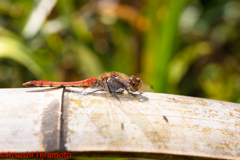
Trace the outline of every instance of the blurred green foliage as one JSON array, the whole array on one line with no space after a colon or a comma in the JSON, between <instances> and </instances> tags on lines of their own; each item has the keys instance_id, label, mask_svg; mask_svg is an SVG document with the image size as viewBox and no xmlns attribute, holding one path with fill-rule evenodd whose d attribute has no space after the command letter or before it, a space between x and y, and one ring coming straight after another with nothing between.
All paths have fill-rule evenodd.
<instances>
[{"instance_id":1,"label":"blurred green foliage","mask_svg":"<svg viewBox=\"0 0 240 160\"><path fill-rule=\"evenodd\" d=\"M64 0L53 1L11 0L0 0L0 87L4 88L15 87L21 87L22 83L33 79L61 81L77 81L111 71L115 71L141 76L144 82L153 85L155 92L160 92L201 97L236 102L240 102L240 69L239 65L240 59L240 0L196 0L190 1L186 0L176 1L164 0L158 1L136 0L132 1L120 0L79 1L75 0L68 1Z\"/></svg>"}]
</instances>

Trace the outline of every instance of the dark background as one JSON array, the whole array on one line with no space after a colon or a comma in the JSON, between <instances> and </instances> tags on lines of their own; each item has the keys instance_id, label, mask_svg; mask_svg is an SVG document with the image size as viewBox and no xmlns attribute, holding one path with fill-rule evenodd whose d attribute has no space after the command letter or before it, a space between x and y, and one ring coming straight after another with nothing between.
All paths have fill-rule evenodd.
<instances>
[{"instance_id":1,"label":"dark background","mask_svg":"<svg viewBox=\"0 0 240 160\"><path fill-rule=\"evenodd\" d=\"M13 88L22 87L22 83L30 80L77 81L99 75L105 72L116 71L128 74L141 76L144 82L153 86L155 92L194 96L234 102L240 102L240 69L239 65L240 59L240 1L236 0L158 0L94 0L90 1L84 0L44 0L39 1L25 0L0 0L0 88Z\"/></svg>"}]
</instances>

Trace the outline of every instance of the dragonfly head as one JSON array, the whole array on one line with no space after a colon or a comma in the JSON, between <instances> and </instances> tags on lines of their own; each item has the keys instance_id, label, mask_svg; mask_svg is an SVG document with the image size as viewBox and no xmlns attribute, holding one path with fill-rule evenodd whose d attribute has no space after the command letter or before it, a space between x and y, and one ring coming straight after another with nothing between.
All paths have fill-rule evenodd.
<instances>
[{"instance_id":1,"label":"dragonfly head","mask_svg":"<svg viewBox=\"0 0 240 160\"><path fill-rule=\"evenodd\" d=\"M142 80L141 79L134 76L130 76L132 77L129 77L130 85L131 85L133 89L130 88L130 90L134 92L138 90L139 90L142 85Z\"/></svg>"}]
</instances>

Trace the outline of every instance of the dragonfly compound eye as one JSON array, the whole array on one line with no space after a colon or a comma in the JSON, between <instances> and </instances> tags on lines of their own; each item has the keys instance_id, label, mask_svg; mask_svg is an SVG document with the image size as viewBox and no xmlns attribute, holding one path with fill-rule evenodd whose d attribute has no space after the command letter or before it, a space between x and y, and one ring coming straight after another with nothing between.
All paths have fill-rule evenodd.
<instances>
[{"instance_id":1,"label":"dragonfly compound eye","mask_svg":"<svg viewBox=\"0 0 240 160\"><path fill-rule=\"evenodd\" d=\"M134 77L136 76L131 76L130 79L130 84L135 90L133 91L136 91L141 87L142 83L141 79L139 78Z\"/></svg>"}]
</instances>

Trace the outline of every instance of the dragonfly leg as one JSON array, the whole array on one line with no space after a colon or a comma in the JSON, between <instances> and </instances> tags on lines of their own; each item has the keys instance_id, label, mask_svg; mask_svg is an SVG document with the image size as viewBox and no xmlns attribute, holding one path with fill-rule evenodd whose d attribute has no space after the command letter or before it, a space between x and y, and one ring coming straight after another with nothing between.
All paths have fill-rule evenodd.
<instances>
[{"instance_id":1,"label":"dragonfly leg","mask_svg":"<svg viewBox=\"0 0 240 160\"><path fill-rule=\"evenodd\" d=\"M115 92L118 93L123 93L124 91L124 89L122 88L117 89Z\"/></svg>"},{"instance_id":2,"label":"dragonfly leg","mask_svg":"<svg viewBox=\"0 0 240 160\"><path fill-rule=\"evenodd\" d=\"M118 91L123 92L123 90L121 91L120 87L114 86L112 85L111 80L114 80L109 78L107 81L106 81L109 88L110 89L109 92L113 94L112 95L116 97L118 100L119 101L120 101L116 93L116 92L120 92ZM116 89L117 87L117 91Z\"/></svg>"},{"instance_id":3,"label":"dragonfly leg","mask_svg":"<svg viewBox=\"0 0 240 160\"><path fill-rule=\"evenodd\" d=\"M119 77L113 77L115 80L122 84L125 88L129 88L133 91L136 91L131 85L121 78Z\"/></svg>"},{"instance_id":4,"label":"dragonfly leg","mask_svg":"<svg viewBox=\"0 0 240 160\"><path fill-rule=\"evenodd\" d=\"M141 91L139 94L135 94L129 91L128 88L125 87L126 91L131 95L135 97L138 101L141 101L141 99L139 99L138 95L139 97L142 93Z\"/></svg>"},{"instance_id":5,"label":"dragonfly leg","mask_svg":"<svg viewBox=\"0 0 240 160\"><path fill-rule=\"evenodd\" d=\"M100 91L104 91L104 89L98 89L91 92L88 92L87 95L90 94Z\"/></svg>"},{"instance_id":6,"label":"dragonfly leg","mask_svg":"<svg viewBox=\"0 0 240 160\"><path fill-rule=\"evenodd\" d=\"M112 92L112 93L118 100L119 101L120 101L118 97L115 92Z\"/></svg>"},{"instance_id":7,"label":"dragonfly leg","mask_svg":"<svg viewBox=\"0 0 240 160\"><path fill-rule=\"evenodd\" d=\"M128 88L132 86L128 85L130 84L122 83L124 81L122 79L117 77L113 77L114 80L122 84L123 86L129 94L137 96L135 95L141 95L142 93L143 92L139 92L139 94L135 94L130 92L128 89Z\"/></svg>"},{"instance_id":8,"label":"dragonfly leg","mask_svg":"<svg viewBox=\"0 0 240 160\"><path fill-rule=\"evenodd\" d=\"M135 96L140 94L135 94L131 92L125 87L126 91L130 94Z\"/></svg>"}]
</instances>

